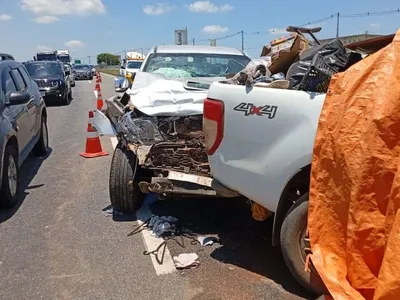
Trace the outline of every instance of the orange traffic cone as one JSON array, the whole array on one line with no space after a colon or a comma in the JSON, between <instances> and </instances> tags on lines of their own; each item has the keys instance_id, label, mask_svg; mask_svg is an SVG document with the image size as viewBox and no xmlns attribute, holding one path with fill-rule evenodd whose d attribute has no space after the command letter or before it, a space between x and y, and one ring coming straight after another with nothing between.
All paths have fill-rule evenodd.
<instances>
[{"instance_id":1,"label":"orange traffic cone","mask_svg":"<svg viewBox=\"0 0 400 300\"><path fill-rule=\"evenodd\" d=\"M97 76L100 83L102 82L101 75L101 74L99 71Z\"/></svg>"},{"instance_id":2,"label":"orange traffic cone","mask_svg":"<svg viewBox=\"0 0 400 300\"><path fill-rule=\"evenodd\" d=\"M100 83L98 82L96 82L95 89L96 91L100 91L101 90Z\"/></svg>"},{"instance_id":3,"label":"orange traffic cone","mask_svg":"<svg viewBox=\"0 0 400 300\"><path fill-rule=\"evenodd\" d=\"M102 95L101 90L98 90L97 95L97 109L100 110L101 110L104 104L102 97Z\"/></svg>"},{"instance_id":4,"label":"orange traffic cone","mask_svg":"<svg viewBox=\"0 0 400 300\"><path fill-rule=\"evenodd\" d=\"M109 155L109 153L103 151L98 133L94 126L92 125L92 121L94 117L94 113L93 111L89 111L89 118L87 130L86 148L85 151L80 153L80 156L87 158L92 158Z\"/></svg>"}]
</instances>

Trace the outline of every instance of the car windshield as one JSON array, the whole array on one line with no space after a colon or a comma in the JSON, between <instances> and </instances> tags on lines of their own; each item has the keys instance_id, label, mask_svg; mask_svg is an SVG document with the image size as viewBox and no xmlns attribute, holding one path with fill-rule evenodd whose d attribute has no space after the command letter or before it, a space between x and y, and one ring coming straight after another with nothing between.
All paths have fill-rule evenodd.
<instances>
[{"instance_id":1,"label":"car windshield","mask_svg":"<svg viewBox=\"0 0 400 300\"><path fill-rule=\"evenodd\" d=\"M164 53L152 53L149 57L143 71L153 73L158 73L170 78L204 77L224 77L228 74L235 74L245 68L245 67L250 61L249 57L242 55L214 54L188 53L176 53L172 54Z\"/></svg>"},{"instance_id":2,"label":"car windshield","mask_svg":"<svg viewBox=\"0 0 400 300\"><path fill-rule=\"evenodd\" d=\"M140 68L142 64L142 62L140 61L129 61L127 65L127 68L130 69L140 69Z\"/></svg>"},{"instance_id":3,"label":"car windshield","mask_svg":"<svg viewBox=\"0 0 400 300\"><path fill-rule=\"evenodd\" d=\"M38 62L33 62L31 63L26 63L25 66L32 77L37 78L59 77L63 75L63 73L61 67L58 63Z\"/></svg>"},{"instance_id":4,"label":"car windshield","mask_svg":"<svg viewBox=\"0 0 400 300\"><path fill-rule=\"evenodd\" d=\"M89 70L90 67L86 65L76 65L75 68L77 70Z\"/></svg>"},{"instance_id":5,"label":"car windshield","mask_svg":"<svg viewBox=\"0 0 400 300\"><path fill-rule=\"evenodd\" d=\"M68 55L58 55L58 59L63 62L69 62L70 60L70 56Z\"/></svg>"}]
</instances>

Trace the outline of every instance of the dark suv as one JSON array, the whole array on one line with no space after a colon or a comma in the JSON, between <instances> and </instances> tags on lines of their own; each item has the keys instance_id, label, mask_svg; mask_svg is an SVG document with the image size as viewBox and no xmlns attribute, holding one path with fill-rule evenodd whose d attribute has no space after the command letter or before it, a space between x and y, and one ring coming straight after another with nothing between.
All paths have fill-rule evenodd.
<instances>
[{"instance_id":1,"label":"dark suv","mask_svg":"<svg viewBox=\"0 0 400 300\"><path fill-rule=\"evenodd\" d=\"M91 80L93 79L92 68L88 65L75 65L75 79L87 79Z\"/></svg>"},{"instance_id":2,"label":"dark suv","mask_svg":"<svg viewBox=\"0 0 400 300\"><path fill-rule=\"evenodd\" d=\"M31 78L23 64L15 61L10 55L0 54L0 203L4 206L10 206L15 202L18 184L18 169L31 151L40 156L47 154L48 145L47 112L45 104L37 85Z\"/></svg>"},{"instance_id":3,"label":"dark suv","mask_svg":"<svg viewBox=\"0 0 400 300\"><path fill-rule=\"evenodd\" d=\"M51 100L56 100L57 102L61 102L61 104L68 105L72 97L72 89L70 79L70 70L65 71L62 63L58 61L29 61L24 64L29 73L38 86L41 94L49 104Z\"/></svg>"}]
</instances>

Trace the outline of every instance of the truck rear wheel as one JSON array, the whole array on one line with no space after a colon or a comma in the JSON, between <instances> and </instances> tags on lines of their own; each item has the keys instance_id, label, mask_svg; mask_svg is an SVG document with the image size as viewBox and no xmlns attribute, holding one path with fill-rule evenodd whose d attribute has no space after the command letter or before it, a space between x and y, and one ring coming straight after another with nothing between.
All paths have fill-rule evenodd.
<instances>
[{"instance_id":1,"label":"truck rear wheel","mask_svg":"<svg viewBox=\"0 0 400 300\"><path fill-rule=\"evenodd\" d=\"M141 191L138 186L141 168L138 164L137 158L135 154L119 143L115 149L112 160L110 171L109 188L111 204L114 208L122 212L132 213L139 209L143 202L145 195Z\"/></svg>"},{"instance_id":2,"label":"truck rear wheel","mask_svg":"<svg viewBox=\"0 0 400 300\"><path fill-rule=\"evenodd\" d=\"M282 252L285 262L290 271L297 281L301 285L310 292L319 295L327 293L327 290L323 282L315 268L310 261L309 266L309 272L305 272L305 263L307 254L310 253L310 245L309 241L306 237L307 222L308 214L308 193L301 196L292 207L289 211L284 221L281 229L280 240Z\"/></svg>"}]
</instances>

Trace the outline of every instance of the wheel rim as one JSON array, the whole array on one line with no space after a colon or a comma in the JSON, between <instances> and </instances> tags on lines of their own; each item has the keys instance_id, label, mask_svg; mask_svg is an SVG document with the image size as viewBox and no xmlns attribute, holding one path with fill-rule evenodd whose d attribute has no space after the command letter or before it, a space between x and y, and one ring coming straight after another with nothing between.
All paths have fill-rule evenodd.
<instances>
[{"instance_id":1,"label":"wheel rim","mask_svg":"<svg viewBox=\"0 0 400 300\"><path fill-rule=\"evenodd\" d=\"M9 189L12 196L16 196L15 195L17 191L17 166L13 156L10 155L8 159L8 173Z\"/></svg>"},{"instance_id":2,"label":"wheel rim","mask_svg":"<svg viewBox=\"0 0 400 300\"><path fill-rule=\"evenodd\" d=\"M43 122L42 125L42 132L43 138L45 149L49 148L48 147L48 134L47 127L45 122Z\"/></svg>"},{"instance_id":3,"label":"wheel rim","mask_svg":"<svg viewBox=\"0 0 400 300\"><path fill-rule=\"evenodd\" d=\"M299 241L301 256L305 265L306 261L307 255L311 254L311 246L310 242L309 237L307 234L307 226L302 229L302 230L299 237ZM314 276L319 276L311 260L309 260L308 267L312 274L316 275Z\"/></svg>"}]
</instances>

